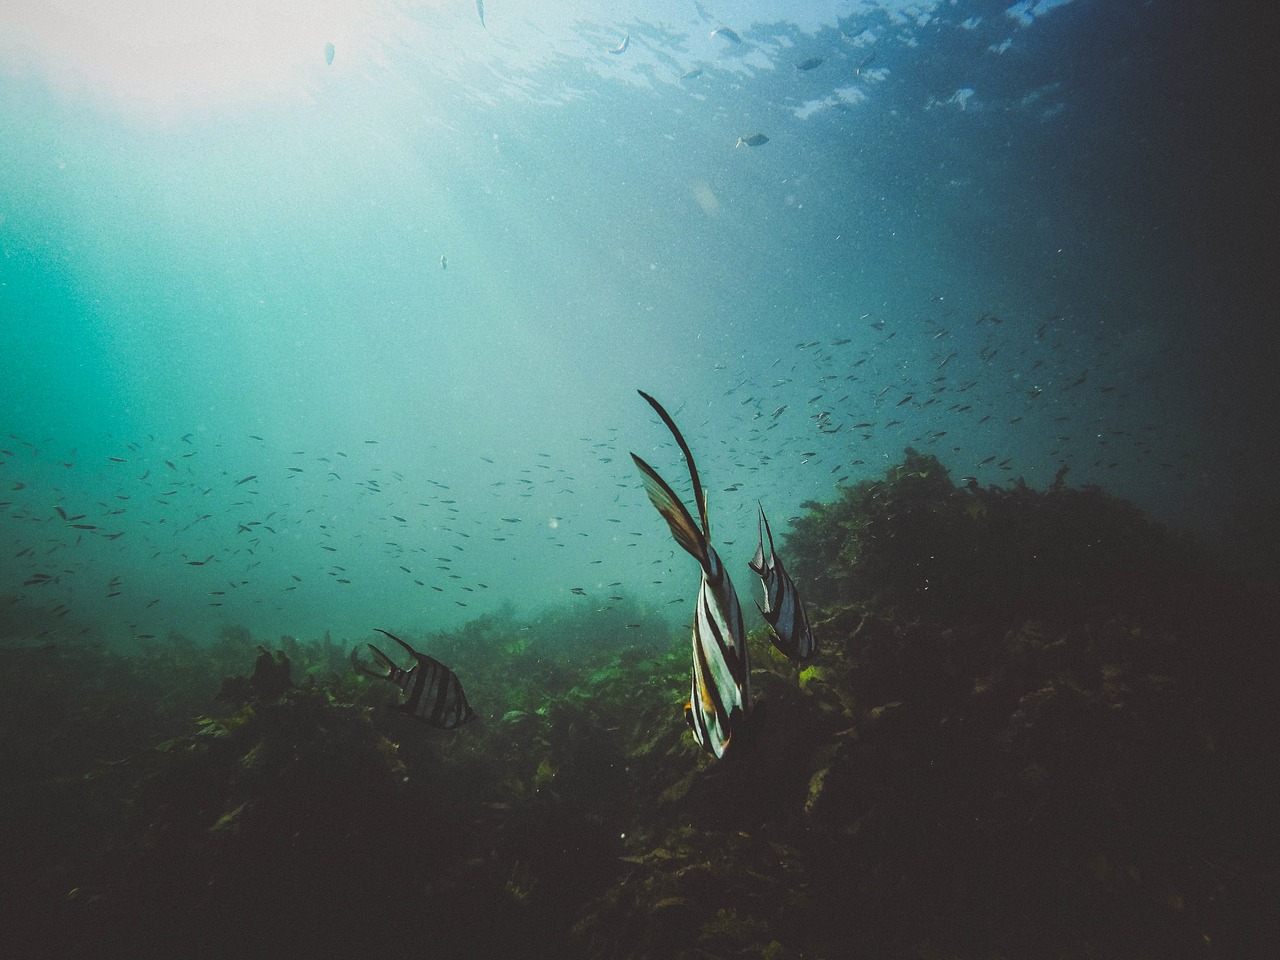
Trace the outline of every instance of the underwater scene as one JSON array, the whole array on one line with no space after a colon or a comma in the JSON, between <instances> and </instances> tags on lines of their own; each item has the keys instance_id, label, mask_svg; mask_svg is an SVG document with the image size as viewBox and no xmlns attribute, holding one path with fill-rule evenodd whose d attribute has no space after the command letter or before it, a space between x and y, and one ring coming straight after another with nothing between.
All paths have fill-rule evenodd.
<instances>
[{"instance_id":1,"label":"underwater scene","mask_svg":"<svg viewBox=\"0 0 1280 960\"><path fill-rule=\"evenodd\" d=\"M1231 5L1172 0L226 0L219 2L5 0L0 18L0 956L29 958L546 957L593 960L1253 957L1280 940L1280 515L1272 200L1268 31Z\"/></svg>"}]
</instances>

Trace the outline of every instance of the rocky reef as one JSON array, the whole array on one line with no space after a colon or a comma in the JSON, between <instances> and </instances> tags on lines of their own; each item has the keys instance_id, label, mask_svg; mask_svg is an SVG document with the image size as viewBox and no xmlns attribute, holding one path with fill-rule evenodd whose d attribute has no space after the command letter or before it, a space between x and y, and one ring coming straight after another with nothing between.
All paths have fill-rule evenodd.
<instances>
[{"instance_id":1,"label":"rocky reef","mask_svg":"<svg viewBox=\"0 0 1280 960\"><path fill-rule=\"evenodd\" d=\"M1242 957L1274 918L1278 834L1273 819L1278 713L1266 704L1277 679L1277 593L1221 572L1219 559L1096 488L955 485L936 459L911 452L882 479L841 489L833 502L809 504L779 548L806 597L822 649L803 669L777 656L761 630L750 637L761 720L749 750L718 764L696 748L679 715L688 686L688 637L622 629L617 616L551 612L535 630L506 615L484 618L451 635L401 634L457 671L482 719L457 731L437 731L385 708L397 691L350 670L350 642L281 640L260 646L238 629L205 646L175 636L132 657L82 645L0 646L5 924L0 941L7 956L263 957L398 954L617 958L804 957Z\"/></svg>"}]
</instances>

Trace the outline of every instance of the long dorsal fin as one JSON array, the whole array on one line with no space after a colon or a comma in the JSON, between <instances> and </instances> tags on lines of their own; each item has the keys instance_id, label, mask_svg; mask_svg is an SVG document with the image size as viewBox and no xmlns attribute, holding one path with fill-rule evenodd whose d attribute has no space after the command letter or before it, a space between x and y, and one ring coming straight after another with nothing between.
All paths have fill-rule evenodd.
<instances>
[{"instance_id":1,"label":"long dorsal fin","mask_svg":"<svg viewBox=\"0 0 1280 960\"><path fill-rule=\"evenodd\" d=\"M683 504L675 493L647 462L633 453L632 458L640 470L649 499L666 521L676 542L697 559L705 569L709 563L706 539Z\"/></svg>"},{"instance_id":2,"label":"long dorsal fin","mask_svg":"<svg viewBox=\"0 0 1280 960\"><path fill-rule=\"evenodd\" d=\"M704 536L709 540L706 500L693 457L683 436L671 417L657 400L642 390L637 392L653 407L673 435L686 460L691 478L694 498L698 510Z\"/></svg>"},{"instance_id":3,"label":"long dorsal fin","mask_svg":"<svg viewBox=\"0 0 1280 960\"><path fill-rule=\"evenodd\" d=\"M395 641L416 659L421 659L422 655L417 652L414 648L400 638L391 633L380 628L373 628L378 632L382 633L386 636Z\"/></svg>"},{"instance_id":4,"label":"long dorsal fin","mask_svg":"<svg viewBox=\"0 0 1280 960\"><path fill-rule=\"evenodd\" d=\"M762 504L758 501L759 514L768 542L771 555L776 553L770 526L764 511Z\"/></svg>"}]
</instances>

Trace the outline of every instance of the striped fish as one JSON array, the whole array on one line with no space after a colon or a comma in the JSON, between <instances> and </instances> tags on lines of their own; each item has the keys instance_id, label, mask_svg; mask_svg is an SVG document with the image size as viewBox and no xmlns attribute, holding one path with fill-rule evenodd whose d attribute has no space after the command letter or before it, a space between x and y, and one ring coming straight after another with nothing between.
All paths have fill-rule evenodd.
<instances>
[{"instance_id":1,"label":"striped fish","mask_svg":"<svg viewBox=\"0 0 1280 960\"><path fill-rule=\"evenodd\" d=\"M771 531L762 506L759 510L760 544L754 558L748 565L761 578L765 595L765 603L761 610L762 615L770 627L774 646L788 658L803 661L810 659L816 653L817 645L795 583L785 570L775 551ZM767 535L769 548L766 556L764 544Z\"/></svg>"},{"instance_id":2,"label":"striped fish","mask_svg":"<svg viewBox=\"0 0 1280 960\"><path fill-rule=\"evenodd\" d=\"M456 674L434 658L418 652L398 637L384 630L374 628L402 646L416 661L408 670L401 669L383 651L368 643L379 665L388 671L384 674L370 670L358 661L353 649L352 662L358 671L368 676L394 683L404 691L406 698L404 702L392 708L433 726L445 729L453 729L474 719L476 714L469 704Z\"/></svg>"},{"instance_id":3,"label":"striped fish","mask_svg":"<svg viewBox=\"0 0 1280 960\"><path fill-rule=\"evenodd\" d=\"M679 497L648 463L633 453L632 457L640 471L648 497L666 521L677 543L699 561L702 575L692 627L693 664L690 702L685 705L685 717L699 745L719 759L730 749L735 732L743 728L752 710L749 659L740 604L728 573L709 540L706 501L694 461L685 440L667 412L652 396L639 391L671 431L687 461L701 524L700 529Z\"/></svg>"}]
</instances>

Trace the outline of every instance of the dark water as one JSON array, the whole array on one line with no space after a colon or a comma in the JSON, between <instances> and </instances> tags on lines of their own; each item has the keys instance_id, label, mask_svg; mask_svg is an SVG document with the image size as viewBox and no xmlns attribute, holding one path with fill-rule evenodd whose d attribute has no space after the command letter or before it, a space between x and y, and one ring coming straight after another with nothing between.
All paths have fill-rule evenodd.
<instances>
[{"instance_id":1,"label":"dark water","mask_svg":"<svg viewBox=\"0 0 1280 960\"><path fill-rule=\"evenodd\" d=\"M117 676L121 703L96 703L94 748L32 782L52 782L190 731L225 675L251 674L256 642L293 636L294 680L340 676L348 649L377 626L425 637L473 679L490 722L521 710L572 739L587 721L546 714L576 700L575 661L600 684L645 675L672 702L688 690L686 637L695 573L645 499L629 451L680 480L680 455L635 389L660 397L687 434L709 493L713 541L745 588L759 500L782 537L807 508L902 462L905 447L933 457L958 487L1097 487L1204 545L1225 588L1275 581L1274 304L1262 237L1274 192L1262 147L1261 31L1213 5L1173 2L753 3L723 10L687 3L486 5L385 3L139 15L120 3L75 16L33 0L0 11L0 641L10 648L9 680L70 709L85 698L82 671ZM559 760L512 773L519 749L498 738L405 747L419 732L394 728L409 767L455 763L456 793L429 801L508 813L578 754L544 730ZM475 826L479 856L462 841L443 860L506 893L499 911L520 910L556 870L597 870L505 847ZM699 954L839 955L720 920ZM676 712L650 719L673 738L655 781L676 781L693 766ZM628 832L585 798L629 787L594 772L575 782L594 825ZM626 892L578 943L606 956ZM634 715L617 706L617 764L640 755ZM546 700L508 688L537 647ZM569 907L540 931L549 945L586 914ZM332 703L379 702L348 674ZM684 930L693 892L657 896ZM70 865L47 888L93 886ZM780 776L805 790L820 762ZM528 829L555 848L554 817ZM455 929L447 942L504 950ZM829 863L803 883L844 882ZM837 618L839 591L824 595L823 613ZM6 737L33 717L14 707Z\"/></svg>"}]
</instances>

